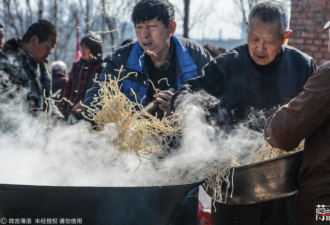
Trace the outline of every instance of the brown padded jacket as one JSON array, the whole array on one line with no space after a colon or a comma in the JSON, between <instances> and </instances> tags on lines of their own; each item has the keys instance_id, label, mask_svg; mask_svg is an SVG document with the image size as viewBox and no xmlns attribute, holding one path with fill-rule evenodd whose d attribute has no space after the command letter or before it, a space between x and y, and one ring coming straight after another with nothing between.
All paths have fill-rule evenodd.
<instances>
[{"instance_id":1,"label":"brown padded jacket","mask_svg":"<svg viewBox=\"0 0 330 225\"><path fill-rule=\"evenodd\" d=\"M283 106L269 117L265 125L264 134L265 138L272 146L287 150L293 150L305 137L305 144L302 163L299 174L299 187L296 216L297 220L297 224L316 224L315 210L316 205L322 204L330 206L330 61L319 67L309 79L306 83L302 92L287 104Z\"/></svg>"}]
</instances>

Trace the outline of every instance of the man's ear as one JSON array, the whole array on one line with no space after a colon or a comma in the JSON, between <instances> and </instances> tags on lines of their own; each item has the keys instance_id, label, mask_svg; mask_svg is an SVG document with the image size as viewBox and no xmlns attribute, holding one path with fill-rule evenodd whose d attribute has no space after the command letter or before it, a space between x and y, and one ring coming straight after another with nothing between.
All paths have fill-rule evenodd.
<instances>
[{"instance_id":1,"label":"man's ear","mask_svg":"<svg viewBox=\"0 0 330 225\"><path fill-rule=\"evenodd\" d=\"M289 37L291 36L292 32L293 31L289 30L285 32L284 37L283 43L285 46L288 42Z\"/></svg>"},{"instance_id":2,"label":"man's ear","mask_svg":"<svg viewBox=\"0 0 330 225\"><path fill-rule=\"evenodd\" d=\"M249 31L249 22L247 21L244 23L246 24L245 31L247 34Z\"/></svg>"},{"instance_id":3,"label":"man's ear","mask_svg":"<svg viewBox=\"0 0 330 225\"><path fill-rule=\"evenodd\" d=\"M169 24L170 36L171 38L174 34L176 29L176 23L177 22L173 21Z\"/></svg>"},{"instance_id":4,"label":"man's ear","mask_svg":"<svg viewBox=\"0 0 330 225\"><path fill-rule=\"evenodd\" d=\"M35 35L31 37L30 42L31 44L35 45L39 43L39 39L38 36Z\"/></svg>"}]
</instances>

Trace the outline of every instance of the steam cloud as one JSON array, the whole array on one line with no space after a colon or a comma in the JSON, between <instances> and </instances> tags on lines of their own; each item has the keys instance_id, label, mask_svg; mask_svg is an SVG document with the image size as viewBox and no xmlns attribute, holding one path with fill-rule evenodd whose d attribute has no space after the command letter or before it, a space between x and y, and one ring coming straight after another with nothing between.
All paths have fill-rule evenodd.
<instances>
[{"instance_id":1,"label":"steam cloud","mask_svg":"<svg viewBox=\"0 0 330 225\"><path fill-rule=\"evenodd\" d=\"M93 132L88 129L89 125L85 120L73 125L68 125L63 123L55 125L51 123L51 128L45 127L45 117L43 113L34 117L29 113L24 105L24 93L20 93L8 102L1 98L0 121L0 183L42 185L71 186L155 186L191 183L202 179L220 164L235 156L244 164L254 150L258 148L263 139L262 134L250 130L243 125L239 126L229 134L210 125L205 118L205 104L200 103L213 104L217 101L204 93L188 94L182 99L179 108L183 109L186 113L184 125L184 130L180 147L174 150L166 157L161 159L153 156L140 162L134 154L116 149L114 145L106 139L106 133L113 127L109 126L103 132Z\"/></svg>"}]
</instances>

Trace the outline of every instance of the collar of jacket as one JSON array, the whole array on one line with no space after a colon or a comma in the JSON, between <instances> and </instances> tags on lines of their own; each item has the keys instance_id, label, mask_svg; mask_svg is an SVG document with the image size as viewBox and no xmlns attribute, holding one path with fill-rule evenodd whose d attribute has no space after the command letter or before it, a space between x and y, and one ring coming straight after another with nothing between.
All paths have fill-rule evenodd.
<instances>
[{"instance_id":1,"label":"collar of jacket","mask_svg":"<svg viewBox=\"0 0 330 225\"><path fill-rule=\"evenodd\" d=\"M184 82L193 77L197 77L197 67L190 54L188 50L184 45L177 37L173 36L172 37L172 38L176 47L176 54L179 66L181 70L181 72L178 78L176 86L177 90ZM144 52L138 41L137 40L131 51L128 59L126 63L126 65L128 68L142 73L143 71L144 64L145 60L143 56Z\"/></svg>"},{"instance_id":2,"label":"collar of jacket","mask_svg":"<svg viewBox=\"0 0 330 225\"><path fill-rule=\"evenodd\" d=\"M57 72L52 72L52 76L55 77L53 76L62 77L67 77L67 76L64 72L60 71L55 71Z\"/></svg>"},{"instance_id":3,"label":"collar of jacket","mask_svg":"<svg viewBox=\"0 0 330 225\"><path fill-rule=\"evenodd\" d=\"M42 62L37 62L32 58L30 54L21 47L20 49L23 50L19 53L19 57L21 57L22 63L26 71L28 76L31 78L28 78L34 82L35 82L36 90L39 95L41 95L41 99L43 100L44 94L44 89L45 91L46 98L50 96L51 81L51 76L48 70L47 64L46 60ZM38 66L39 64L40 74L40 80L37 75Z\"/></svg>"},{"instance_id":4,"label":"collar of jacket","mask_svg":"<svg viewBox=\"0 0 330 225\"><path fill-rule=\"evenodd\" d=\"M0 48L0 58L7 58L6 54L4 53L3 49Z\"/></svg>"}]
</instances>

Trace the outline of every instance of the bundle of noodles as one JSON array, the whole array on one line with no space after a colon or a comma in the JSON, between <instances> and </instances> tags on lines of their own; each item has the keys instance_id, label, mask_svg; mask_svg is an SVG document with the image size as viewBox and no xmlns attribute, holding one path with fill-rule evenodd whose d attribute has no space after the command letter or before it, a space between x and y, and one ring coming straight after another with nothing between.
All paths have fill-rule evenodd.
<instances>
[{"instance_id":1,"label":"bundle of noodles","mask_svg":"<svg viewBox=\"0 0 330 225\"><path fill-rule=\"evenodd\" d=\"M233 168L232 172L232 176L234 176L234 167L238 166L241 164L237 159L233 158L228 161L227 165L226 163L223 167L215 169L216 171L212 170L206 180L206 184L204 184L204 188L211 196L213 200L221 203L225 203L228 196L232 198L232 193L234 189L234 185L231 181L235 180L229 177L230 175L229 170ZM304 140L302 140L298 147L291 151L287 151L273 147L267 143L262 144L260 148L255 151L252 155L251 159L249 160L248 165L256 162L260 162L265 160L282 156L295 152L302 149L304 145ZM231 187L231 194L229 195L228 191ZM225 193L225 196L222 195Z\"/></svg>"},{"instance_id":2,"label":"bundle of noodles","mask_svg":"<svg viewBox=\"0 0 330 225\"><path fill-rule=\"evenodd\" d=\"M304 139L298 146L298 147L291 151L287 151L273 147L267 143L264 143L260 148L256 150L249 161L249 163L251 163L260 162L265 160L290 154L299 150L303 149L304 143Z\"/></svg>"},{"instance_id":3,"label":"bundle of noodles","mask_svg":"<svg viewBox=\"0 0 330 225\"><path fill-rule=\"evenodd\" d=\"M209 172L206 177L206 181L203 186L204 186L205 191L209 193L211 195L212 199L218 202L226 202L226 198L229 197L227 196L232 197L234 188L233 183L229 181L234 179L230 179L230 169L239 165L238 159L233 157L228 160L228 161L224 163L223 161L220 163L221 167L217 166L212 169L213 170ZM229 188L232 187L231 189L231 193L229 193ZM234 175L234 173L231 174ZM222 194L225 193L225 195Z\"/></svg>"},{"instance_id":4,"label":"bundle of noodles","mask_svg":"<svg viewBox=\"0 0 330 225\"><path fill-rule=\"evenodd\" d=\"M110 129L107 135L111 142L115 144L118 149L123 150L133 151L141 162L143 156L160 153L161 150L167 148L173 137L177 136L181 129L181 125L173 126L172 117L164 117L159 119L146 111L141 104L129 100L120 90L119 82L123 79L133 74L129 74L121 79L114 77L105 81L96 81L100 86L98 94L92 101L93 108L88 108L87 105L88 119L93 121L102 129L108 124L115 124L114 129Z\"/></svg>"}]
</instances>

